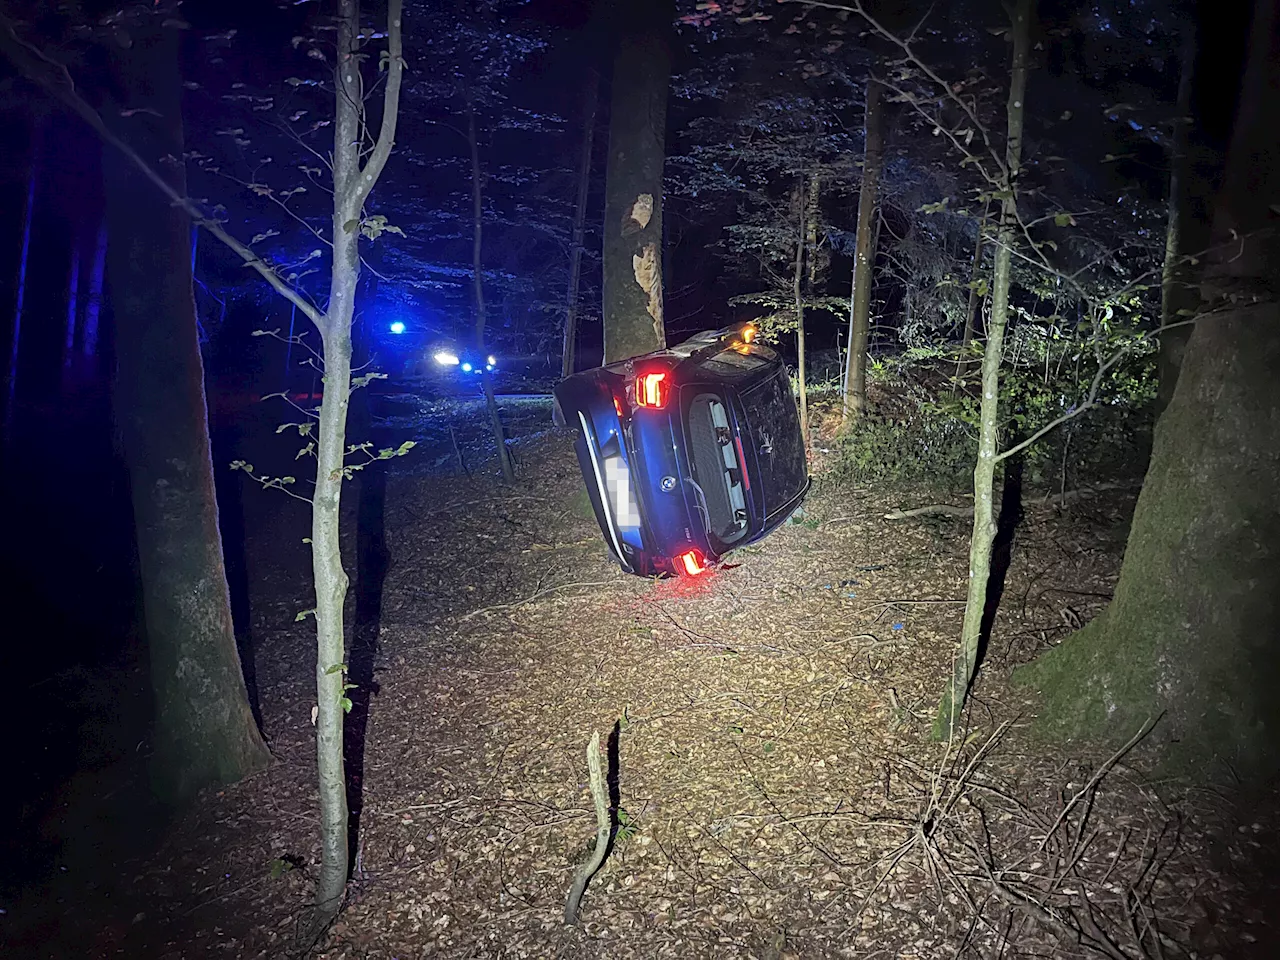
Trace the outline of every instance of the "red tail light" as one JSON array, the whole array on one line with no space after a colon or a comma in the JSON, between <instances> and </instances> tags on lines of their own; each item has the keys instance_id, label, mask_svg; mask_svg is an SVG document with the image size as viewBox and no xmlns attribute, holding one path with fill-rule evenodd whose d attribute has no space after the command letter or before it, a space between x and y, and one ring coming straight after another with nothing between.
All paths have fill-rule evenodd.
<instances>
[{"instance_id":1,"label":"red tail light","mask_svg":"<svg viewBox=\"0 0 1280 960\"><path fill-rule=\"evenodd\" d=\"M635 382L635 400L638 407L661 409L668 403L670 389L667 379L668 375L666 371L656 371L640 375Z\"/></svg>"},{"instance_id":2,"label":"red tail light","mask_svg":"<svg viewBox=\"0 0 1280 960\"><path fill-rule=\"evenodd\" d=\"M625 416L621 400L615 395L613 398L613 402L617 415L620 419Z\"/></svg>"},{"instance_id":3,"label":"red tail light","mask_svg":"<svg viewBox=\"0 0 1280 960\"><path fill-rule=\"evenodd\" d=\"M707 568L703 556L696 550L690 550L678 556L677 559L681 569L690 576L695 576L704 572Z\"/></svg>"}]
</instances>

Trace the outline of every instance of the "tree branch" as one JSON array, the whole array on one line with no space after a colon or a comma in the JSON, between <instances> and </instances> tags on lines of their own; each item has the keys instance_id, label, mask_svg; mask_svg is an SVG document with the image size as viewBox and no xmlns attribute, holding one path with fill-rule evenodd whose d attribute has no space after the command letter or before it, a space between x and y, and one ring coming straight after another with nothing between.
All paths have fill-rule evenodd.
<instances>
[{"instance_id":1,"label":"tree branch","mask_svg":"<svg viewBox=\"0 0 1280 960\"><path fill-rule=\"evenodd\" d=\"M388 42L387 57L388 79L383 101L381 126L377 141L355 184L352 200L362 206L385 167L394 145L404 68L401 15L402 11L402 0L388 0Z\"/></svg>"}]
</instances>

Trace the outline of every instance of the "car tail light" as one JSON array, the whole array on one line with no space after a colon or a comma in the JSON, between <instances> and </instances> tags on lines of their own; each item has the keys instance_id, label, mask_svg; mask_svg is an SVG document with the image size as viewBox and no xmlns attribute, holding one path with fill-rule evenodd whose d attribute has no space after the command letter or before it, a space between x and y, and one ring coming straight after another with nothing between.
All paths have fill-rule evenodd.
<instances>
[{"instance_id":1,"label":"car tail light","mask_svg":"<svg viewBox=\"0 0 1280 960\"><path fill-rule=\"evenodd\" d=\"M655 371L640 375L635 382L635 400L638 407L658 409L665 407L669 398L670 388L667 381L668 375L666 371Z\"/></svg>"},{"instance_id":2,"label":"car tail light","mask_svg":"<svg viewBox=\"0 0 1280 960\"><path fill-rule=\"evenodd\" d=\"M677 556L680 569L687 574L691 576L695 576L706 571L707 567L703 556L696 550L691 550Z\"/></svg>"},{"instance_id":3,"label":"car tail light","mask_svg":"<svg viewBox=\"0 0 1280 960\"><path fill-rule=\"evenodd\" d=\"M613 404L618 417L621 419L625 416L624 410L621 399L616 394L613 398Z\"/></svg>"}]
</instances>

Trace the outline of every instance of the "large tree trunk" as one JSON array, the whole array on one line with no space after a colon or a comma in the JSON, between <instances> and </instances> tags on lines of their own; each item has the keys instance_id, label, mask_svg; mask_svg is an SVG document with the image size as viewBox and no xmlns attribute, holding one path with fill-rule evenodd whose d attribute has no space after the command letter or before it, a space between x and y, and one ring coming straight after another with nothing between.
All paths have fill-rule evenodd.
<instances>
[{"instance_id":1,"label":"large tree trunk","mask_svg":"<svg viewBox=\"0 0 1280 960\"><path fill-rule=\"evenodd\" d=\"M999 242L995 252L992 288L992 306L982 364L978 455L974 473L974 520L971 538L968 587L960 649L939 706L934 735L945 738L955 733L976 668L991 565L991 556L997 530L994 512L994 480L999 442L999 375L1008 310L1012 247L1017 217L1016 192L1020 167L1027 78L1029 64L1032 0L1019 0L1012 12L1012 59L1010 87L1007 103L1007 134L1000 219L998 227Z\"/></svg>"},{"instance_id":2,"label":"large tree trunk","mask_svg":"<svg viewBox=\"0 0 1280 960\"><path fill-rule=\"evenodd\" d=\"M470 155L473 202L473 287L475 307L475 346L480 355L481 363L486 352L485 337L487 314L484 292L482 252L483 216L482 172L480 162L475 112L473 106L468 103L468 139ZM509 484L515 481L514 469L507 445L490 373L486 367L481 367L480 374L491 430L504 480Z\"/></svg>"},{"instance_id":3,"label":"large tree trunk","mask_svg":"<svg viewBox=\"0 0 1280 960\"><path fill-rule=\"evenodd\" d=\"M1204 182L1196 180L1192 166L1192 131L1189 117L1192 107L1192 83L1196 46L1194 27L1187 25L1183 43L1182 62L1170 156L1165 255L1162 274L1161 299L1161 326L1178 323L1199 308L1199 291L1194 285L1198 271L1189 259L1209 245L1210 221L1204 199L1196 188ZM1154 410L1158 416L1168 405L1173 394L1190 330L1188 325L1161 332L1158 365L1158 387Z\"/></svg>"},{"instance_id":4,"label":"large tree trunk","mask_svg":"<svg viewBox=\"0 0 1280 960\"><path fill-rule=\"evenodd\" d=\"M671 60L668 42L673 9L667 0L651 4L618 2L616 10L623 31L613 71L603 250L604 361L608 363L640 355L666 346L663 293L663 252L662 183L665 155L665 128Z\"/></svg>"},{"instance_id":5,"label":"large tree trunk","mask_svg":"<svg viewBox=\"0 0 1280 960\"><path fill-rule=\"evenodd\" d=\"M191 267L190 219L172 204L120 153L108 150L103 156L109 237L108 260L116 326L116 410L131 482L147 638L156 703L155 779L163 794L180 800L207 784L235 781L266 766L269 757L251 714L236 644L219 532ZM119 107L105 112L106 122L160 172L179 193L186 194L183 165L161 160L183 155L177 32L157 27L135 32L131 48L113 53Z\"/></svg>"},{"instance_id":6,"label":"large tree trunk","mask_svg":"<svg viewBox=\"0 0 1280 960\"><path fill-rule=\"evenodd\" d=\"M562 357L562 377L568 377L574 372L576 361L576 343L582 258L584 250L585 220L588 201L598 96L599 76L596 70L590 68L585 98L582 140L570 254L570 263Z\"/></svg>"},{"instance_id":7,"label":"large tree trunk","mask_svg":"<svg viewBox=\"0 0 1280 960\"><path fill-rule=\"evenodd\" d=\"M1037 723L1047 732L1064 737L1127 738L1146 721L1164 715L1152 736L1168 769L1216 783L1222 774L1260 780L1280 770L1280 578L1280 515L1276 507L1276 479L1280 473L1280 248L1274 233L1258 235L1269 226L1266 198L1280 195L1280 1L1257 0L1242 94L1223 187L1216 206L1213 237L1228 250L1207 267L1203 293L1222 310L1194 325L1171 402L1158 422L1150 467L1136 508L1122 568L1112 602L1101 616L1019 674L1041 688L1044 699Z\"/></svg>"},{"instance_id":8,"label":"large tree trunk","mask_svg":"<svg viewBox=\"0 0 1280 960\"><path fill-rule=\"evenodd\" d=\"M867 411L866 374L869 337L869 317L875 256L874 217L879 195L879 184L884 154L883 86L873 80L868 82L866 94L864 163L859 199L850 308L849 347L845 377L846 388L843 413L846 424Z\"/></svg>"}]
</instances>

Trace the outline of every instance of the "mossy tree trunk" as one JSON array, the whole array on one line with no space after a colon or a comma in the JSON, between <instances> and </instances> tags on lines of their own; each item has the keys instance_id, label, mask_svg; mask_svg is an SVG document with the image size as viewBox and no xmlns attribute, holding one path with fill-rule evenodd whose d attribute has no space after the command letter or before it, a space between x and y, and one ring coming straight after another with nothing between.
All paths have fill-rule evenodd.
<instances>
[{"instance_id":1,"label":"mossy tree trunk","mask_svg":"<svg viewBox=\"0 0 1280 960\"><path fill-rule=\"evenodd\" d=\"M1224 776L1265 779L1280 768L1280 514L1275 493L1280 464L1280 251L1264 198L1280 197L1280 1L1257 0L1241 101L1214 218L1213 239L1229 248L1208 265L1202 293L1217 309L1194 326L1170 403L1157 424L1151 463L1137 505L1115 595L1103 615L1022 671L1018 677L1039 687L1044 697L1037 724L1046 732L1061 737L1126 738L1150 718L1165 714L1152 736L1167 769L1207 782Z\"/></svg>"},{"instance_id":2,"label":"mossy tree trunk","mask_svg":"<svg viewBox=\"0 0 1280 960\"><path fill-rule=\"evenodd\" d=\"M668 0L651 3L629 3L617 0L614 10L622 32L613 70L603 249L603 292L604 360L608 363L640 355L666 346L663 292L663 250L662 183L665 155L666 116L671 63L668 39L673 12Z\"/></svg>"},{"instance_id":3,"label":"mossy tree trunk","mask_svg":"<svg viewBox=\"0 0 1280 960\"><path fill-rule=\"evenodd\" d=\"M218 521L192 275L190 218L159 192L123 155L113 151L104 154L104 174L110 242L107 257L116 326L115 408L130 478L142 585L144 617L156 707L154 781L163 795L181 801L208 784L233 782L265 767L270 760L251 713L235 638ZM183 156L178 32L157 25L134 33L130 47L111 51L114 107L106 116L114 131L157 168L176 191L185 194L185 167L161 159Z\"/></svg>"},{"instance_id":4,"label":"mossy tree trunk","mask_svg":"<svg viewBox=\"0 0 1280 960\"><path fill-rule=\"evenodd\" d=\"M992 304L982 364L978 454L974 472L974 520L971 538L968 587L961 640L952 675L942 695L934 727L934 735L942 739L955 733L976 668L991 565L991 556L997 530L994 508L994 483L999 441L999 386L1003 344L1008 315L1012 244L1018 215L1016 196L1021 159L1026 87L1029 65L1032 0L1018 0L1012 15L1012 65L1007 107L1007 139L1000 188L1002 194L992 281Z\"/></svg>"},{"instance_id":5,"label":"mossy tree trunk","mask_svg":"<svg viewBox=\"0 0 1280 960\"><path fill-rule=\"evenodd\" d=\"M883 85L873 80L868 82L866 94L864 159L858 207L850 311L849 347L846 363L843 415L846 424L865 414L867 407L866 375L869 340L869 320L875 256L875 218L884 151Z\"/></svg>"}]
</instances>

